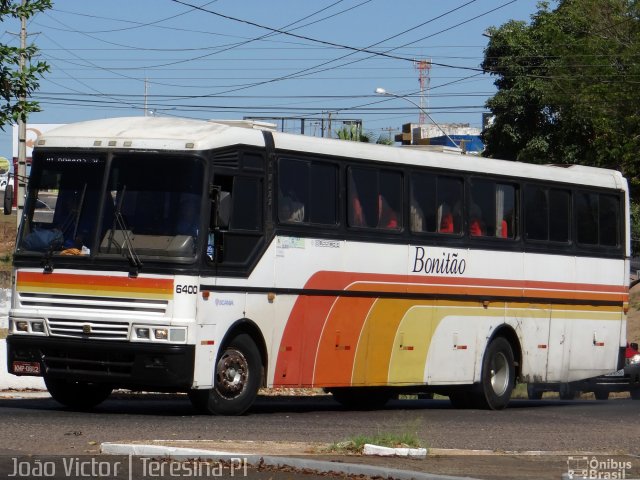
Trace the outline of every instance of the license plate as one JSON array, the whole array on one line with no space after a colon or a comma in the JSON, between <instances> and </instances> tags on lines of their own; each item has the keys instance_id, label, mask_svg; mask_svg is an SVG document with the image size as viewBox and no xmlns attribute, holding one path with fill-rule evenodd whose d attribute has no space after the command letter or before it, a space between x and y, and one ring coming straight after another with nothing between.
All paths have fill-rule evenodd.
<instances>
[{"instance_id":1,"label":"license plate","mask_svg":"<svg viewBox=\"0 0 640 480\"><path fill-rule=\"evenodd\" d=\"M604 376L611 377L621 377L625 375L624 370L625 369L620 369L620 370L607 374Z\"/></svg>"},{"instance_id":2,"label":"license plate","mask_svg":"<svg viewBox=\"0 0 640 480\"><path fill-rule=\"evenodd\" d=\"M12 370L14 374L31 375L41 375L41 366L39 362L14 361L12 364Z\"/></svg>"}]
</instances>

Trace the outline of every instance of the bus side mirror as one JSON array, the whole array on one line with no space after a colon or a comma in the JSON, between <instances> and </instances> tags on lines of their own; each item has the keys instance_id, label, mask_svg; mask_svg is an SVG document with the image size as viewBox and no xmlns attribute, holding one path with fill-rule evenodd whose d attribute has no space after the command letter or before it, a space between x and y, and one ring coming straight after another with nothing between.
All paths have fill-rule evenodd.
<instances>
[{"instance_id":1,"label":"bus side mirror","mask_svg":"<svg viewBox=\"0 0 640 480\"><path fill-rule=\"evenodd\" d=\"M13 185L8 182L5 188L3 207L5 215L10 215L12 212L14 196Z\"/></svg>"}]
</instances>

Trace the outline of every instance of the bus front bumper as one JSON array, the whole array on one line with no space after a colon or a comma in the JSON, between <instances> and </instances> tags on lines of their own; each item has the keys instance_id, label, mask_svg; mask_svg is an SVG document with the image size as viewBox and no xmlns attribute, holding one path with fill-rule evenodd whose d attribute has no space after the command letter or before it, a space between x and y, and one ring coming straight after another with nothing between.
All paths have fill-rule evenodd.
<instances>
[{"instance_id":1,"label":"bus front bumper","mask_svg":"<svg viewBox=\"0 0 640 480\"><path fill-rule=\"evenodd\" d=\"M108 384L116 388L124 388L136 390L169 391L186 391L192 386L195 349L193 345L153 344L93 340L69 339L52 337L21 335L8 335L7 340L7 365L9 373L20 375L37 375L77 381Z\"/></svg>"}]
</instances>

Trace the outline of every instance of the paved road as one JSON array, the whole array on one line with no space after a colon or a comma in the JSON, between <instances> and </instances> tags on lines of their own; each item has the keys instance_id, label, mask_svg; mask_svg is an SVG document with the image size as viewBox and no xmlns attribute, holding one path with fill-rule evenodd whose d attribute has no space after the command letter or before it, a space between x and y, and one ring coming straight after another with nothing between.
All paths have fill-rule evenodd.
<instances>
[{"instance_id":1,"label":"paved road","mask_svg":"<svg viewBox=\"0 0 640 480\"><path fill-rule=\"evenodd\" d=\"M185 396L167 395L120 395L106 401L93 412L87 413L67 411L50 399L0 399L0 454L96 454L102 442L163 439L270 440L336 442L358 435L414 432L431 448L448 448L507 450L624 451L636 455L640 454L640 402L627 399L616 399L607 401L581 400L569 402L549 400L536 401L514 400L505 411L454 410L447 400L405 400L391 402L385 410L362 412L344 410L328 396L308 397L261 397L248 415L237 417L215 417L195 414Z\"/></svg>"}]
</instances>

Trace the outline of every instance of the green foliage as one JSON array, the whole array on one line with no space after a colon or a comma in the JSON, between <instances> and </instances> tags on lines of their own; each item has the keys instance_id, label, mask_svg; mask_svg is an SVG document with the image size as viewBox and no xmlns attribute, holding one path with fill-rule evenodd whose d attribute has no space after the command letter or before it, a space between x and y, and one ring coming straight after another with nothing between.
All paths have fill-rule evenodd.
<instances>
[{"instance_id":1,"label":"green foliage","mask_svg":"<svg viewBox=\"0 0 640 480\"><path fill-rule=\"evenodd\" d=\"M354 125L345 125L340 129L335 132L337 138L344 140L352 141L356 141L368 143L372 142L369 134L362 132L358 125L352 124Z\"/></svg>"},{"instance_id":2,"label":"green foliage","mask_svg":"<svg viewBox=\"0 0 640 480\"><path fill-rule=\"evenodd\" d=\"M640 150L640 89L636 86L640 73L640 6L638 0L559 0L555 9L551 9L548 2L541 2L530 23L512 21L490 31L491 38L486 49L482 67L496 77L497 94L487 101L487 106L495 116L494 123L483 132L486 156L536 163L580 164L618 169L629 179L633 198L640 198L640 167L636 159Z\"/></svg>"},{"instance_id":3,"label":"green foliage","mask_svg":"<svg viewBox=\"0 0 640 480\"><path fill-rule=\"evenodd\" d=\"M5 124L16 122L21 119L26 121L28 114L40 110L37 102L28 100L32 93L39 88L39 79L45 72L49 71L49 67L45 61L31 61L37 56L38 50L34 44L29 44L23 49L5 44L0 44L0 128L4 129ZM26 0L25 4L8 0L0 0L0 21L24 17L28 19L37 13L52 8L52 0ZM20 69L20 59L22 55L25 59L25 66L23 70Z\"/></svg>"},{"instance_id":4,"label":"green foliage","mask_svg":"<svg viewBox=\"0 0 640 480\"><path fill-rule=\"evenodd\" d=\"M395 144L395 140L389 135L383 136L385 135L379 135L375 143L378 144L391 146Z\"/></svg>"},{"instance_id":5,"label":"green foliage","mask_svg":"<svg viewBox=\"0 0 640 480\"><path fill-rule=\"evenodd\" d=\"M365 444L371 444L379 446L394 448L422 448L422 443L415 433L404 432L399 434L391 433L378 433L374 435L355 435L347 440L331 444L328 448L328 452L339 453L352 453L357 454L362 453Z\"/></svg>"},{"instance_id":6,"label":"green foliage","mask_svg":"<svg viewBox=\"0 0 640 480\"><path fill-rule=\"evenodd\" d=\"M630 206L631 228L631 252L634 257L640 255L640 204L636 201L632 201Z\"/></svg>"}]
</instances>

